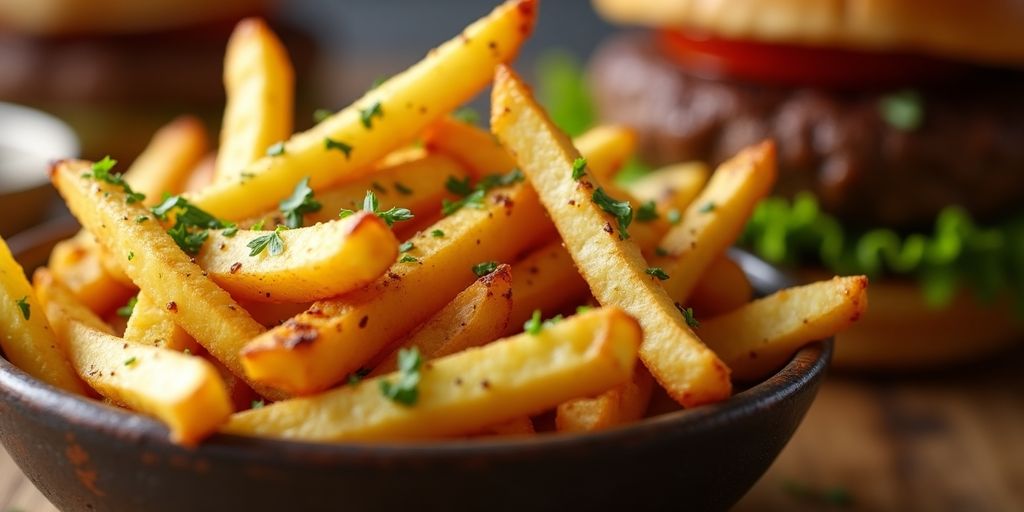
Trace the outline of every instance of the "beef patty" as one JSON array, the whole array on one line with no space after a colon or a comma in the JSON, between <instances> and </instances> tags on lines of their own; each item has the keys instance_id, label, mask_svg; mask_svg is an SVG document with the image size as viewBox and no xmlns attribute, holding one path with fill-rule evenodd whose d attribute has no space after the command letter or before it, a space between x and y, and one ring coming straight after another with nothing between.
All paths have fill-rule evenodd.
<instances>
[{"instance_id":1,"label":"beef patty","mask_svg":"<svg viewBox=\"0 0 1024 512\"><path fill-rule=\"evenodd\" d=\"M717 164L747 145L769 137L777 141L779 160L778 194L789 195L806 189L817 194L824 208L849 224L862 227L882 225L905 228L929 226L941 208L958 204L983 221L1024 209L1024 81L1022 73L979 71L963 82L930 85L917 91L923 99L924 119L920 126L910 132L890 125L883 117L879 105L886 92L841 92L810 88L792 89L703 78L688 74L659 53L650 36L627 33L609 41L596 52L590 64L590 78L601 119L632 126L639 132L642 156L654 165L697 159Z\"/></svg>"}]
</instances>

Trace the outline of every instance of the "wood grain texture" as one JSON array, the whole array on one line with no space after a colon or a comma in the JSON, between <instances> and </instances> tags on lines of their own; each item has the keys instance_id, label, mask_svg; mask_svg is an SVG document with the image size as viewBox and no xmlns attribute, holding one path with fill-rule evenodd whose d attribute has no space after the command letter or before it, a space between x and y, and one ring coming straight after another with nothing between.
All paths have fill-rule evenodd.
<instances>
[{"instance_id":1,"label":"wood grain texture","mask_svg":"<svg viewBox=\"0 0 1024 512\"><path fill-rule=\"evenodd\" d=\"M735 507L735 512L786 511L989 511L1024 510L1024 400L1020 399L1024 386L1024 348L995 361L955 371L900 378L830 375L801 427L783 453L754 489ZM23 476L4 451L0 450L0 511L43 512L56 511ZM825 495L841 489L851 501L846 505L836 503Z\"/></svg>"}]
</instances>

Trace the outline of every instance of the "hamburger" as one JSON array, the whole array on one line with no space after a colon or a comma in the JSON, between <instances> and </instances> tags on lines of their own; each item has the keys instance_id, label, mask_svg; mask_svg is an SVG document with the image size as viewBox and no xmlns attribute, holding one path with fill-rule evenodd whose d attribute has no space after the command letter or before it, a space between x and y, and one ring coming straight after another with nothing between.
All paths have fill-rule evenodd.
<instances>
[{"instance_id":1,"label":"hamburger","mask_svg":"<svg viewBox=\"0 0 1024 512\"><path fill-rule=\"evenodd\" d=\"M587 68L593 98L601 120L629 125L637 131L642 159L652 166L693 159L716 164L745 146L766 138L775 139L779 156L776 195L758 206L741 243L772 263L791 265L807 276L824 273L873 275L870 313L837 343L836 361L839 366L878 369L943 365L985 355L1021 339L1024 331L1024 25L1024 1L1003 0L593 0L597 11L611 22L644 28L636 32L619 34L597 49Z\"/></svg>"}]
</instances>

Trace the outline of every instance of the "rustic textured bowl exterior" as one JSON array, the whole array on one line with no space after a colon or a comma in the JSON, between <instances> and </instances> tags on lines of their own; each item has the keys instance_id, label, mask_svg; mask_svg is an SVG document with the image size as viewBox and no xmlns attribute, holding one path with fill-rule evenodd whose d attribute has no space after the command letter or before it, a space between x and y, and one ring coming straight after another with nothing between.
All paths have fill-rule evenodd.
<instances>
[{"instance_id":1,"label":"rustic textured bowl exterior","mask_svg":"<svg viewBox=\"0 0 1024 512\"><path fill-rule=\"evenodd\" d=\"M453 441L427 444L323 445L218 436L191 450L167 442L167 430L156 421L96 402L72 396L39 382L0 358L0 439L23 471L59 509L73 511L167 511L244 510L248 512L294 510L601 510L619 506L625 509L722 510L736 502L764 472L786 444L812 402L831 357L831 341L806 346L775 376L718 404L670 413L629 426L588 435L546 435L533 438ZM19 251L29 267L57 235L34 239Z\"/></svg>"}]
</instances>

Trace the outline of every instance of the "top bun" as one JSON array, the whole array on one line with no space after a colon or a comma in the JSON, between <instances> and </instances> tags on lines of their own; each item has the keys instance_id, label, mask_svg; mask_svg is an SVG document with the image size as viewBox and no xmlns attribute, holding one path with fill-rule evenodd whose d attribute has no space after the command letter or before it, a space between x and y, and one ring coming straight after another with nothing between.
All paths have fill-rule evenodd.
<instances>
[{"instance_id":1,"label":"top bun","mask_svg":"<svg viewBox=\"0 0 1024 512\"><path fill-rule=\"evenodd\" d=\"M58 35L127 34L173 29L220 21L234 21L246 16L261 13L272 0L34 0L6 1L0 0L0 29L5 29L18 33L41 36Z\"/></svg>"},{"instance_id":2,"label":"top bun","mask_svg":"<svg viewBox=\"0 0 1024 512\"><path fill-rule=\"evenodd\" d=\"M726 38L789 44L838 47L871 51L893 51L922 54L990 64L1024 67L1024 1L1018 0L593 0L594 7L607 19L619 23L692 30Z\"/></svg>"}]
</instances>

